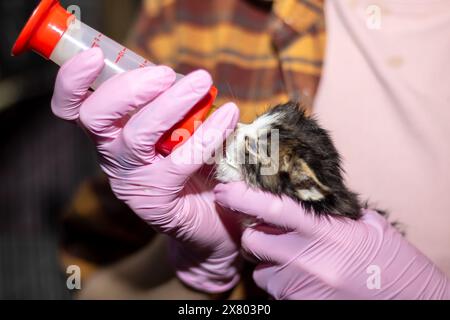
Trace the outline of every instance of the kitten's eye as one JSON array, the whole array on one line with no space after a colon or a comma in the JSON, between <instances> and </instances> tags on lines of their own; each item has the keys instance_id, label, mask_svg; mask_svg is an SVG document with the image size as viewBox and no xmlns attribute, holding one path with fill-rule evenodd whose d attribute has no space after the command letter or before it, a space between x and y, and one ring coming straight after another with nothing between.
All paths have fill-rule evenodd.
<instances>
[{"instance_id":1,"label":"kitten's eye","mask_svg":"<svg viewBox=\"0 0 450 320\"><path fill-rule=\"evenodd\" d=\"M252 154L256 156L258 151L258 144L256 139L251 138L247 136L245 138L245 144L246 148L250 154Z\"/></svg>"},{"instance_id":2,"label":"kitten's eye","mask_svg":"<svg viewBox=\"0 0 450 320\"><path fill-rule=\"evenodd\" d=\"M264 166L268 166L272 165L271 152L267 141L264 139L245 137L246 155L249 161L249 164L258 164Z\"/></svg>"}]
</instances>

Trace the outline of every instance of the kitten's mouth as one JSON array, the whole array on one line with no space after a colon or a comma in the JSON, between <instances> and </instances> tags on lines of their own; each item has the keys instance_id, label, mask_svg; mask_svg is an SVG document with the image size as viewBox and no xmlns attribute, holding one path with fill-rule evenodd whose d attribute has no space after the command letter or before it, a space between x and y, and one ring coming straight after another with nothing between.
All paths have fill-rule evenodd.
<instances>
[{"instance_id":1,"label":"kitten's mouth","mask_svg":"<svg viewBox=\"0 0 450 320\"><path fill-rule=\"evenodd\" d=\"M230 167L236 170L240 169L239 168L239 166L232 161L233 157L228 153L230 153L226 145L224 145L223 148L222 158L225 163Z\"/></svg>"},{"instance_id":2,"label":"kitten's mouth","mask_svg":"<svg viewBox=\"0 0 450 320\"><path fill-rule=\"evenodd\" d=\"M228 138L226 142L220 149L221 154L218 163L216 173L216 179L224 183L227 183L235 181L242 181L242 168L239 162L239 158L237 154L236 145L236 136L233 135Z\"/></svg>"},{"instance_id":3,"label":"kitten's mouth","mask_svg":"<svg viewBox=\"0 0 450 320\"><path fill-rule=\"evenodd\" d=\"M227 165L236 170L239 170L239 166L230 161L226 156L225 159L224 159Z\"/></svg>"}]
</instances>

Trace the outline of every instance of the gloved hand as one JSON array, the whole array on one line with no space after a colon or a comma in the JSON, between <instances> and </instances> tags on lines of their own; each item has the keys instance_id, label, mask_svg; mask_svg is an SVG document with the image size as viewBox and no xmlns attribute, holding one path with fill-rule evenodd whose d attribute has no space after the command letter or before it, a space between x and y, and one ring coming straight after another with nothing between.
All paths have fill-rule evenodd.
<instances>
[{"instance_id":1,"label":"gloved hand","mask_svg":"<svg viewBox=\"0 0 450 320\"><path fill-rule=\"evenodd\" d=\"M52 111L60 118L78 123L91 137L97 149L101 167L108 177L112 188L117 197L127 203L134 212L158 231L171 236L175 240L171 252L178 276L187 284L199 290L211 293L218 293L226 291L233 287L239 279L238 268L238 246L235 238L240 239L234 232L240 228L234 228L232 219L215 205L212 182L198 172L236 125L239 117L238 108L233 104L227 104L214 113L197 131L189 141L165 158L155 150L155 145L164 133L180 121L210 90L212 83L210 75L204 71L196 71L175 84L176 73L167 67L149 67L128 72L114 77L106 82L92 94L88 89L103 67L103 55L100 49L92 49L78 55L65 64L59 71L52 101Z\"/></svg>"},{"instance_id":2,"label":"gloved hand","mask_svg":"<svg viewBox=\"0 0 450 320\"><path fill-rule=\"evenodd\" d=\"M261 223L246 230L243 235L242 245L245 252L258 260L259 264L254 273L254 279L259 286L277 299L450 299L450 283L448 278L427 258L413 246L383 217L371 210L365 210L363 218L357 222L349 219L330 217L318 217L305 212L301 206L289 198L273 196L263 192L250 189L243 183L232 183L225 185L218 185L215 189L216 201L223 206L244 214Z\"/></svg>"}]
</instances>

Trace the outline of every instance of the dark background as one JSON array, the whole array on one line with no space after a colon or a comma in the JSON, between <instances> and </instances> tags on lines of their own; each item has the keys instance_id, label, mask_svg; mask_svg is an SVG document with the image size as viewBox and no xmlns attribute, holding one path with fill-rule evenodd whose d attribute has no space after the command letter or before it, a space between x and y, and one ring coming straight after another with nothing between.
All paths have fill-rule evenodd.
<instances>
[{"instance_id":1,"label":"dark background","mask_svg":"<svg viewBox=\"0 0 450 320\"><path fill-rule=\"evenodd\" d=\"M0 0L0 37L2 41L0 49L0 299L68 299L72 297L66 286L66 276L61 267L58 254L59 228L59 221L61 214L78 186L84 179L97 173L98 169L93 149L81 131L72 125L56 119L51 113L50 102L57 66L33 53L27 53L20 57L10 57L10 51L15 40L24 24L39 1L35 0ZM82 21L120 42L124 42L132 26L135 15L140 4L140 0L73 0L61 2L63 6L78 5L81 9Z\"/></svg>"}]
</instances>

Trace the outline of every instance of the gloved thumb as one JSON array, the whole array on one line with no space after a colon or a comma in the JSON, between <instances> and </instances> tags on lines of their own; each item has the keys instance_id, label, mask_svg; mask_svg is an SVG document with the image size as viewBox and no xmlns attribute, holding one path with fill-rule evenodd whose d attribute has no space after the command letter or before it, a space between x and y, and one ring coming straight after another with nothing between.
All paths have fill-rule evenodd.
<instances>
[{"instance_id":1,"label":"gloved thumb","mask_svg":"<svg viewBox=\"0 0 450 320\"><path fill-rule=\"evenodd\" d=\"M239 120L240 115L238 107L232 103L228 103L220 108L214 113L201 125L187 142L183 145L175 150L169 157L164 160L169 162L169 168L166 172L172 175L174 180L182 179L184 180L192 175L212 159L215 153L224 143L229 136L235 129Z\"/></svg>"},{"instance_id":2,"label":"gloved thumb","mask_svg":"<svg viewBox=\"0 0 450 320\"><path fill-rule=\"evenodd\" d=\"M53 113L58 117L64 120L73 121L78 120L80 107L88 95L90 87L102 70L104 66L104 59L103 52L98 48L92 48L77 55L64 64L59 71L56 81L54 92L51 104Z\"/></svg>"}]
</instances>

